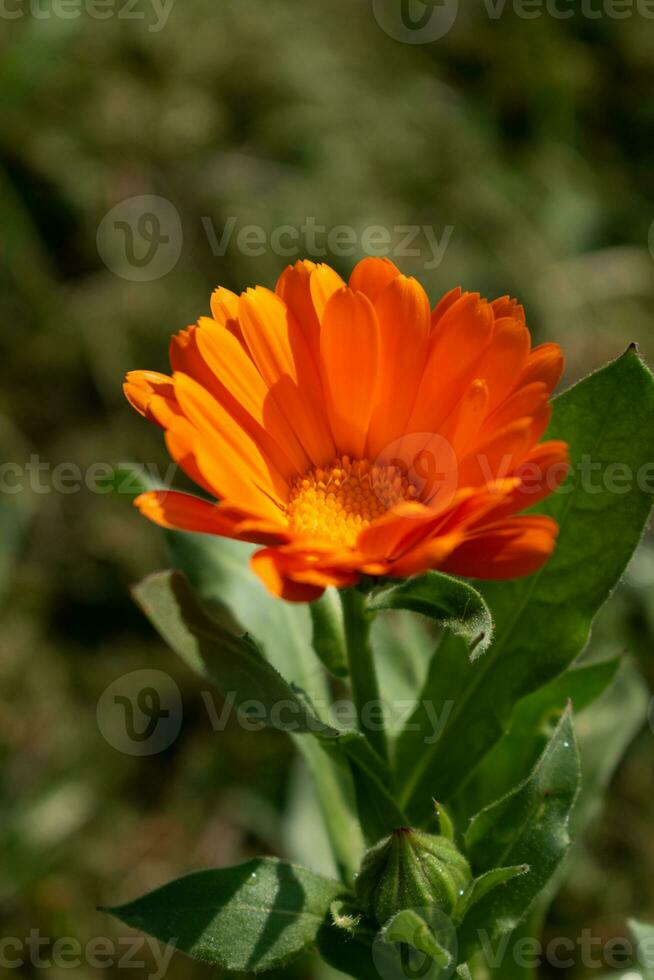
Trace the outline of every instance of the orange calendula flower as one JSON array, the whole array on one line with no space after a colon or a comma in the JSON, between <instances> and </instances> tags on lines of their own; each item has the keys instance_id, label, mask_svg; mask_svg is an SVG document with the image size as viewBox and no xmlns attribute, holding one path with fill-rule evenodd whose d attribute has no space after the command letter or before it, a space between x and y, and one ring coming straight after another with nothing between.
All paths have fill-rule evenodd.
<instances>
[{"instance_id":1,"label":"orange calendula flower","mask_svg":"<svg viewBox=\"0 0 654 980\"><path fill-rule=\"evenodd\" d=\"M314 601L327 586L349 587L363 575L404 577L435 568L464 576L498 579L530 574L551 555L558 525L549 517L517 514L553 491L566 473L566 444L556 441L539 443L550 418L549 397L561 374L563 357L556 343L532 347L522 307L507 297L489 302L472 293L452 290L431 310L426 293L415 279L403 276L390 260L368 258L358 263L347 284L330 267L305 261L286 269L273 292L260 286L238 295L219 287L211 298L211 315L173 337L170 348L171 376L149 371L129 372L125 385L126 396L138 411L164 428L169 452L184 471L218 503L170 490L143 493L135 502L143 514L163 527L225 536L263 545L252 555L252 567L272 592L290 601Z\"/></svg>"}]
</instances>

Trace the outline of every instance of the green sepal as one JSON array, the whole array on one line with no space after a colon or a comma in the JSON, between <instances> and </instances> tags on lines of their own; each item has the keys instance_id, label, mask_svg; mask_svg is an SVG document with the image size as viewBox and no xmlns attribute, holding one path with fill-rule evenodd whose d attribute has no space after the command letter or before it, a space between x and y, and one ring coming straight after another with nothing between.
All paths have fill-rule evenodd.
<instances>
[{"instance_id":1,"label":"green sepal","mask_svg":"<svg viewBox=\"0 0 654 980\"><path fill-rule=\"evenodd\" d=\"M455 841L455 828L451 817L448 811L442 803L434 800L434 804L438 820L439 830L439 835L451 841Z\"/></svg>"},{"instance_id":2,"label":"green sepal","mask_svg":"<svg viewBox=\"0 0 654 980\"><path fill-rule=\"evenodd\" d=\"M397 913L385 923L381 930L381 936L387 944L405 944L430 957L442 969L452 966L453 961L452 953L438 941L427 920L415 910L410 907Z\"/></svg>"},{"instance_id":3,"label":"green sepal","mask_svg":"<svg viewBox=\"0 0 654 980\"><path fill-rule=\"evenodd\" d=\"M512 879L529 872L529 866L525 864L515 866L493 869L484 873L473 880L455 906L452 916L454 922L461 922L471 907L479 901L492 890L500 885L504 885Z\"/></svg>"},{"instance_id":4,"label":"green sepal","mask_svg":"<svg viewBox=\"0 0 654 980\"><path fill-rule=\"evenodd\" d=\"M397 609L410 610L431 618L448 631L465 640L471 661L483 654L490 644L493 636L493 623L489 609L479 592L469 584L453 577L432 570L419 576L415 576L395 585L385 587L373 593L368 599L368 607L374 611Z\"/></svg>"}]
</instances>

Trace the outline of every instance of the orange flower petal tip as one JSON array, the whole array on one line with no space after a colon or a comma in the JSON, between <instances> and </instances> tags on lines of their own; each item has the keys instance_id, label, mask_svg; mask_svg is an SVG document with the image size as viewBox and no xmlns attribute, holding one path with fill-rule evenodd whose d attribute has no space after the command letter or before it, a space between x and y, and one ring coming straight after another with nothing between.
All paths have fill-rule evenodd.
<instances>
[{"instance_id":1,"label":"orange flower petal tip","mask_svg":"<svg viewBox=\"0 0 654 980\"><path fill-rule=\"evenodd\" d=\"M219 287L211 297L211 313L171 342L171 376L141 370L128 373L123 389L133 408L165 430L168 449L181 468L214 499L207 500L174 491L151 491L135 500L142 514L163 527L222 536L261 544L250 564L269 591L291 602L314 601L328 586L354 586L362 574L403 577L434 568L474 578L500 579L532 574L552 555L558 528L551 518L520 514L555 490L567 472L567 446L559 441L540 441L549 421L551 394L561 375L564 360L559 345L548 343L532 348L523 307L507 296L491 302L456 287L432 307L422 287L387 259L366 258L354 268L347 284L327 265L299 261L281 274L274 292L258 286L239 296Z\"/></svg>"}]
</instances>

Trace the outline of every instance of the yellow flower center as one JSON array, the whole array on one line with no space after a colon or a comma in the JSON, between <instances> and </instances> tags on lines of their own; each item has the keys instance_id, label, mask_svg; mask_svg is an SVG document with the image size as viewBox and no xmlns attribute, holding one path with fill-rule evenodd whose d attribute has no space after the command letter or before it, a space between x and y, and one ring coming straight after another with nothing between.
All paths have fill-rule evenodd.
<instances>
[{"instance_id":1,"label":"yellow flower center","mask_svg":"<svg viewBox=\"0 0 654 980\"><path fill-rule=\"evenodd\" d=\"M351 460L347 455L336 459L331 466L315 468L296 480L292 487L287 512L290 527L302 535L315 539L323 539L340 546L354 546L360 532L398 503L416 498L417 491L398 467L374 464L366 460Z\"/></svg>"}]
</instances>

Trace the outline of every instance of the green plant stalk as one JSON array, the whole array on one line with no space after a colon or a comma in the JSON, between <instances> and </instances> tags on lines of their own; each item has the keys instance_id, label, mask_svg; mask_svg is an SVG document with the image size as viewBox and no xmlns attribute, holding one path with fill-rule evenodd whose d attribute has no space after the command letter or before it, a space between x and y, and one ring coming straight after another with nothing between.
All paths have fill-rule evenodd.
<instances>
[{"instance_id":1,"label":"green plant stalk","mask_svg":"<svg viewBox=\"0 0 654 980\"><path fill-rule=\"evenodd\" d=\"M389 763L389 752L382 704L370 636L370 628L375 614L367 609L365 597L355 589L340 590L343 613L347 655L352 694L356 712L359 730L363 733L383 760Z\"/></svg>"}]
</instances>

